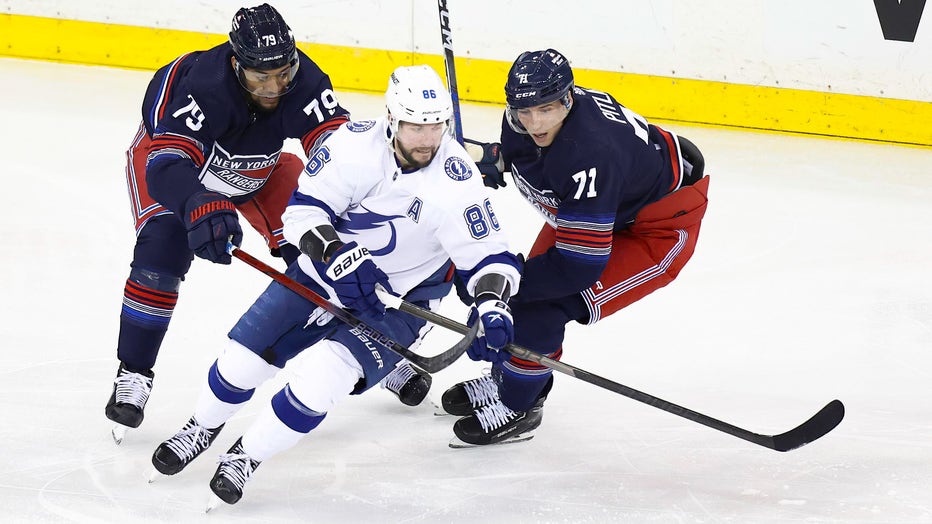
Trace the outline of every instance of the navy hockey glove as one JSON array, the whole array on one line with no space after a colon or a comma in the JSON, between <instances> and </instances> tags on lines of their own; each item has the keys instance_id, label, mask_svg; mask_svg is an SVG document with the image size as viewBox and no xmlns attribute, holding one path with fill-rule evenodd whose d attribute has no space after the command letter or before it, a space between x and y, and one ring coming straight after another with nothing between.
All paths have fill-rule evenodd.
<instances>
[{"instance_id":1,"label":"navy hockey glove","mask_svg":"<svg viewBox=\"0 0 932 524\"><path fill-rule=\"evenodd\" d=\"M471 157L476 163L483 177L483 181L486 186L495 189L506 186L503 173L504 165L501 155L501 144L496 142L490 143L484 143L464 138L464 145Z\"/></svg>"},{"instance_id":2,"label":"navy hockey glove","mask_svg":"<svg viewBox=\"0 0 932 524\"><path fill-rule=\"evenodd\" d=\"M232 259L227 250L228 241L237 246L241 244L243 235L234 204L224 195L209 191L201 191L189 197L185 204L183 222L187 230L188 246L194 251L197 256L221 264L230 264Z\"/></svg>"},{"instance_id":3,"label":"navy hockey glove","mask_svg":"<svg viewBox=\"0 0 932 524\"><path fill-rule=\"evenodd\" d=\"M477 321L482 323L480 333L467 350L469 358L476 361L487 361L493 363L499 363L509 360L511 355L503 348L514 340L514 327L510 309L505 302L498 300L486 300L471 309L467 324L471 326Z\"/></svg>"},{"instance_id":4,"label":"navy hockey glove","mask_svg":"<svg viewBox=\"0 0 932 524\"><path fill-rule=\"evenodd\" d=\"M338 249L331 257L325 271L325 276L336 293L341 304L345 307L356 311L362 316L377 320L382 318L385 313L385 306L378 298L375 292L375 284L381 284L386 290L391 291L387 275L375 264L366 248L360 246L355 242L349 242Z\"/></svg>"}]
</instances>

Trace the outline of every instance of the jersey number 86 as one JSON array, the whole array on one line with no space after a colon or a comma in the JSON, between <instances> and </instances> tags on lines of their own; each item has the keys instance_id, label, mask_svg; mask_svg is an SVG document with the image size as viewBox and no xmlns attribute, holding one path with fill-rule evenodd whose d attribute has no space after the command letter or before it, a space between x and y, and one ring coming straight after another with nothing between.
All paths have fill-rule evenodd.
<instances>
[{"instance_id":1,"label":"jersey number 86","mask_svg":"<svg viewBox=\"0 0 932 524\"><path fill-rule=\"evenodd\" d=\"M464 217L468 225L471 236L476 239L480 239L488 236L491 230L500 230L500 224L493 210L489 198L484 200L482 205L475 204L466 208L464 212Z\"/></svg>"}]
</instances>

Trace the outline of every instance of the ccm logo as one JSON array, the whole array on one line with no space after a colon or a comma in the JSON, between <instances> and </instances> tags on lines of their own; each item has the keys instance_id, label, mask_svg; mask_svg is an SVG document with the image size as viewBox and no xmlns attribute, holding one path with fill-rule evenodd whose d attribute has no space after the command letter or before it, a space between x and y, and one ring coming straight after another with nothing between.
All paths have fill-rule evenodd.
<instances>
[{"instance_id":1,"label":"ccm logo","mask_svg":"<svg viewBox=\"0 0 932 524\"><path fill-rule=\"evenodd\" d=\"M532 91L532 92L521 93L517 94L515 98L522 98L531 97L536 95L536 91Z\"/></svg>"}]
</instances>

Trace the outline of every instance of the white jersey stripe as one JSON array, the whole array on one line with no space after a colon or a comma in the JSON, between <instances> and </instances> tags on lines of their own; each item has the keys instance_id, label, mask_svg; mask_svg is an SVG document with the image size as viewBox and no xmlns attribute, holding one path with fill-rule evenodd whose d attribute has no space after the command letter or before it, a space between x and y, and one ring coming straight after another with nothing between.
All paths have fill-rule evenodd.
<instances>
[{"instance_id":1,"label":"white jersey stripe","mask_svg":"<svg viewBox=\"0 0 932 524\"><path fill-rule=\"evenodd\" d=\"M592 324L601 319L601 305L653 279L663 275L685 246L689 235L685 230L680 229L676 231L678 235L678 241L666 254L659 264L650 267L633 276L610 287L596 295L590 288L584 290L582 294L589 310L590 316L588 324Z\"/></svg>"}]
</instances>

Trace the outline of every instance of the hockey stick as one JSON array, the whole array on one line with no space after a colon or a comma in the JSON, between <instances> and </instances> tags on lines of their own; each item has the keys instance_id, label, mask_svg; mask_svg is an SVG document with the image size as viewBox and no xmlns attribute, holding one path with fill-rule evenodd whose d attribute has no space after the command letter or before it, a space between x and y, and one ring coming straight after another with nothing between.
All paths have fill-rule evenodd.
<instances>
[{"instance_id":1,"label":"hockey stick","mask_svg":"<svg viewBox=\"0 0 932 524\"><path fill-rule=\"evenodd\" d=\"M454 127L454 137L462 146L464 139L458 93L452 44L452 32L450 26L449 11L447 5L447 0L438 0L439 17L441 34L444 51L444 62L447 82L451 97L453 109Z\"/></svg>"},{"instance_id":2,"label":"hockey stick","mask_svg":"<svg viewBox=\"0 0 932 524\"><path fill-rule=\"evenodd\" d=\"M765 435L752 432L615 382L568 364L554 360L514 344L509 344L505 349L511 354L519 358L533 362L654 407L761 446L782 452L788 451L805 445L823 436L836 427L844 417L844 405L837 399L830 402L807 421L788 431L777 435ZM384 304L455 332L465 333L470 329L466 326L446 317L404 301L382 290L377 289L378 296Z\"/></svg>"},{"instance_id":3,"label":"hockey stick","mask_svg":"<svg viewBox=\"0 0 932 524\"><path fill-rule=\"evenodd\" d=\"M434 373L447 367L457 360L465 351L471 342L470 333L473 338L478 330L478 324L473 331L464 332L467 336L457 344L436 356L430 357L423 356L413 352L406 347L394 341L374 328L368 325L347 311L335 305L313 291L238 248L233 247L231 253L233 257L237 258L256 269L264 273L280 284L316 305L322 308L347 325L386 348L407 359L428 373Z\"/></svg>"}]
</instances>

